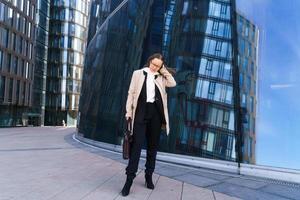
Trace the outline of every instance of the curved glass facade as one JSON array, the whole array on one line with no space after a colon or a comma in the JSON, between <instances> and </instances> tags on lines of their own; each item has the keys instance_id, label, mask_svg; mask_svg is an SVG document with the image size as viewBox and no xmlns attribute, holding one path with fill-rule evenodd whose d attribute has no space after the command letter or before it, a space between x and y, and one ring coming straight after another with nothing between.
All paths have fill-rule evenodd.
<instances>
[{"instance_id":1,"label":"curved glass facade","mask_svg":"<svg viewBox=\"0 0 300 200\"><path fill-rule=\"evenodd\" d=\"M9 126L28 125L28 117L26 113L32 104L32 90L34 71L34 65L35 61L34 57L35 25L35 19L36 1L32 0L20 0L8 1L0 0L0 126Z\"/></svg>"},{"instance_id":2,"label":"curved glass facade","mask_svg":"<svg viewBox=\"0 0 300 200\"><path fill-rule=\"evenodd\" d=\"M53 0L51 3L50 22L49 45L47 77L46 107L45 118L45 125L62 125L64 121L68 125L75 125L77 120L78 107L80 94L81 82L86 41L86 30L87 24L88 4L87 0L82 0L78 1L72 0L68 1L60 0Z\"/></svg>"},{"instance_id":3,"label":"curved glass facade","mask_svg":"<svg viewBox=\"0 0 300 200\"><path fill-rule=\"evenodd\" d=\"M127 97L127 90L132 72L140 67L140 63L143 51L143 42L146 35L149 20L150 10L153 1L136 0L130 1L121 8L100 31L99 28L107 16L106 14L112 12L118 5L121 1L120 0L112 1L106 0L102 1L98 0L92 2L91 8L88 47L87 47L82 87L79 110L79 131L83 133L87 137L106 142L113 143L120 143L122 137L124 117L125 110L124 103Z\"/></svg>"},{"instance_id":4,"label":"curved glass facade","mask_svg":"<svg viewBox=\"0 0 300 200\"><path fill-rule=\"evenodd\" d=\"M45 106L46 96L46 83L47 67L48 45L49 30L50 8L50 0L38 0L37 3L37 20L36 18L37 27L35 47L36 48L35 61L34 79L33 88L33 103L29 113L28 112L29 124L36 126L44 125Z\"/></svg>"},{"instance_id":5,"label":"curved glass facade","mask_svg":"<svg viewBox=\"0 0 300 200\"><path fill-rule=\"evenodd\" d=\"M201 1L187 0L182 1L172 0L161 1L157 0L150 1L130 1L109 20L102 30L98 30L108 13L112 12L121 1L92 1L87 51L79 111L79 120L78 130L86 137L119 145L123 136L125 105L129 83L134 69L142 68L147 57L154 52L163 52L169 65L176 69L176 75L177 87L168 90L168 97L171 131L168 137L163 132L160 142L160 151L233 161L237 160L237 147L236 114L239 107L235 105L236 100L232 96L241 92L233 77L233 67L238 59L234 50L238 48L237 43L238 39L233 28L236 24L233 18L232 7L234 1L226 0L205 0ZM247 156L247 152L242 148L244 152L243 160L253 163L255 155ZM256 101L255 93L251 93L254 102ZM255 111L251 118L255 120Z\"/></svg>"},{"instance_id":6,"label":"curved glass facade","mask_svg":"<svg viewBox=\"0 0 300 200\"><path fill-rule=\"evenodd\" d=\"M169 62L176 67L176 80L178 84L175 90L170 90L170 97L169 101L170 111L170 120L172 133L168 139L168 150L172 152L210 158L235 161L237 152L236 147L237 136L235 132L235 116L233 94L234 90L232 74L233 58L232 27L231 10L231 1L191 1L187 0L177 4L177 9L174 15L175 21L179 21L179 26L172 32L171 41L175 42L175 48L169 50Z\"/></svg>"}]
</instances>

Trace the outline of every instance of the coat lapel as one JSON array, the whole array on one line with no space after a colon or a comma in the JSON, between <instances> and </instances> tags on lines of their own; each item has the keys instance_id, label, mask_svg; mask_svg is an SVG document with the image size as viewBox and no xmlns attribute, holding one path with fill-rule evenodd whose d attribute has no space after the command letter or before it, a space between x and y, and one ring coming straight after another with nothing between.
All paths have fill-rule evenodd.
<instances>
[{"instance_id":1,"label":"coat lapel","mask_svg":"<svg viewBox=\"0 0 300 200\"><path fill-rule=\"evenodd\" d=\"M162 84L161 77L158 77L158 78L154 80L154 81L160 92L163 97L164 93L163 90L164 92Z\"/></svg>"},{"instance_id":2,"label":"coat lapel","mask_svg":"<svg viewBox=\"0 0 300 200\"><path fill-rule=\"evenodd\" d=\"M139 76L137 86L137 97L138 97L142 89L143 84L145 79L145 75L144 75L142 70L141 69Z\"/></svg>"},{"instance_id":3,"label":"coat lapel","mask_svg":"<svg viewBox=\"0 0 300 200\"><path fill-rule=\"evenodd\" d=\"M137 96L138 98L142 89L143 84L145 79L145 74L144 76L143 70L141 70L138 77L137 88ZM154 79L155 84L158 88L160 92L162 97L163 97L165 92L164 91L163 87L162 78L163 77L159 76L158 77ZM164 97L163 100L164 102Z\"/></svg>"}]
</instances>

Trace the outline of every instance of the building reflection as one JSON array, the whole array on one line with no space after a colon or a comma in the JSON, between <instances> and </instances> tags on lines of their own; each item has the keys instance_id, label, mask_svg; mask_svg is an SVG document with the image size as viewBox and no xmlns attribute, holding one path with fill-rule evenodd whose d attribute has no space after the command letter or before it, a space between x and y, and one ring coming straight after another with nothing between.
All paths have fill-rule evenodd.
<instances>
[{"instance_id":1,"label":"building reflection","mask_svg":"<svg viewBox=\"0 0 300 200\"><path fill-rule=\"evenodd\" d=\"M85 137L114 144L120 144L123 135L125 106L127 91L133 70L141 68L148 56L155 52L163 52L169 66L176 68L176 75L177 87L168 90L168 96L171 131L168 138L163 132L160 143L160 151L210 158L235 161L237 157L236 151L237 138L235 127L235 109L233 96L236 85L233 81L234 46L233 39L233 28L237 23L233 23L231 1L227 0L220 1L210 0L197 1L189 0L182 1L174 0L161 1L157 0L142 1L136 0L130 1L110 19L105 28L99 31L97 29L107 16L121 1L98 0L92 2L87 50L79 110L79 120L78 129ZM250 145L242 148L244 162L255 163L255 136L255 128L249 131L243 131L243 138L252 138L247 140ZM238 21L242 18L247 23L239 25L238 31L248 29L249 33L254 34L253 40L246 48L257 49L257 28L243 17L239 15ZM253 109L248 114L254 124L255 118L255 87L253 86L250 93L241 88L241 98L252 99L252 104L248 107ZM246 51L241 51L239 42L239 60L247 57L253 64L253 76L250 76L250 82L255 83L256 61L254 54L248 55ZM241 31L239 38L249 42L249 37ZM241 71L243 75L248 76L249 71Z\"/></svg>"}]
</instances>

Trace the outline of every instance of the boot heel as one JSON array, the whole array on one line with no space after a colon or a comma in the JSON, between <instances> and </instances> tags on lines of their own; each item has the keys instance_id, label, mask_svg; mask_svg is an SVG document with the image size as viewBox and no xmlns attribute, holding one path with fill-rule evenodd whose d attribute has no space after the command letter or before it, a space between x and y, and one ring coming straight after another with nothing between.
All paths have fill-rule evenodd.
<instances>
[{"instance_id":1,"label":"boot heel","mask_svg":"<svg viewBox=\"0 0 300 200\"><path fill-rule=\"evenodd\" d=\"M152 175L146 175L145 178L145 185L148 189L152 189L153 190L154 189L154 185L152 179Z\"/></svg>"},{"instance_id":2,"label":"boot heel","mask_svg":"<svg viewBox=\"0 0 300 200\"><path fill-rule=\"evenodd\" d=\"M130 190L130 189L132 185L133 180L128 178L127 178L124 186L121 192L122 194L122 196L127 196L129 194Z\"/></svg>"}]
</instances>

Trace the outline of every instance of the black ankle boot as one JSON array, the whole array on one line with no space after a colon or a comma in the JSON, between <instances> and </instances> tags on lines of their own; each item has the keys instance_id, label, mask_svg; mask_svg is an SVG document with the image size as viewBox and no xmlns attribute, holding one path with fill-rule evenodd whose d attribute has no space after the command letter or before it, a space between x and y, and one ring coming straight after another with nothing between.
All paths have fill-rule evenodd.
<instances>
[{"instance_id":1,"label":"black ankle boot","mask_svg":"<svg viewBox=\"0 0 300 200\"><path fill-rule=\"evenodd\" d=\"M131 186L133 182L133 179L128 177L127 177L126 181L121 193L122 193L123 196L127 196L129 193Z\"/></svg>"},{"instance_id":2,"label":"black ankle boot","mask_svg":"<svg viewBox=\"0 0 300 200\"><path fill-rule=\"evenodd\" d=\"M152 179L152 174L145 174L145 186L150 189L154 189L154 185Z\"/></svg>"}]
</instances>

